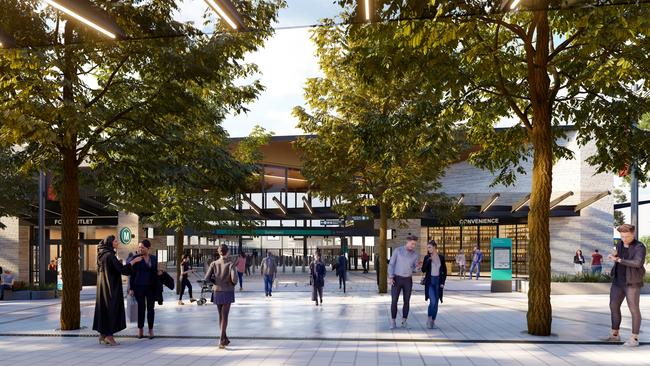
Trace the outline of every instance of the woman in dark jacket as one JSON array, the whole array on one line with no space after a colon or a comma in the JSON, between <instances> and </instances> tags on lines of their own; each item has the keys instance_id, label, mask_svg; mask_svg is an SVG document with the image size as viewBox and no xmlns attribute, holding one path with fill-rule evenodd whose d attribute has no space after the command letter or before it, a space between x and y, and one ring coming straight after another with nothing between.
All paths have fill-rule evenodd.
<instances>
[{"instance_id":1,"label":"woman in dark jacket","mask_svg":"<svg viewBox=\"0 0 650 366\"><path fill-rule=\"evenodd\" d=\"M141 261L132 265L133 275L131 275L129 280L130 286L130 295L134 296L138 305L138 317L137 321L138 327L138 337L140 340L143 336L143 331L146 308L149 339L154 339L153 329L155 316L154 304L157 298L159 272L157 266L157 257L149 254L149 250L151 246L149 240L145 239L138 244L138 254L137 258L141 258Z\"/></svg>"},{"instance_id":2,"label":"woman in dark jacket","mask_svg":"<svg viewBox=\"0 0 650 366\"><path fill-rule=\"evenodd\" d=\"M430 240L427 246L428 253L424 258L422 268L422 272L425 273L425 300L429 300L427 327L431 329L435 328L435 322L438 310L438 301L442 302L442 295L447 275L447 271L444 256L437 252L437 245L434 240Z\"/></svg>"},{"instance_id":3,"label":"woman in dark jacket","mask_svg":"<svg viewBox=\"0 0 650 366\"><path fill-rule=\"evenodd\" d=\"M316 252L315 260L309 265L310 270L311 282L313 287L312 296L312 301L315 301L317 307L319 304L319 297L322 306L323 289L324 285L324 278L326 275L326 269L325 265L322 261L320 252Z\"/></svg>"},{"instance_id":4,"label":"woman in dark jacket","mask_svg":"<svg viewBox=\"0 0 650 366\"><path fill-rule=\"evenodd\" d=\"M219 248L220 258L210 264L210 266L205 276L204 280L214 282L213 288L212 301L218 308L221 331L219 348L224 349L230 342L226 333L228 322L228 317L231 304L235 302L235 294L234 292L235 286L238 282L238 278L235 266L228 256L229 247L223 243Z\"/></svg>"},{"instance_id":5,"label":"woman in dark jacket","mask_svg":"<svg viewBox=\"0 0 650 366\"><path fill-rule=\"evenodd\" d=\"M97 271L98 277L96 291L96 302L93 326L93 330L100 332L99 343L114 346L118 345L113 336L116 333L126 328L125 314L122 283L122 275L128 275L132 273L132 266L143 259L140 257L134 259L124 267L115 255L115 250L119 247L119 242L112 234L98 244L97 265Z\"/></svg>"}]
</instances>

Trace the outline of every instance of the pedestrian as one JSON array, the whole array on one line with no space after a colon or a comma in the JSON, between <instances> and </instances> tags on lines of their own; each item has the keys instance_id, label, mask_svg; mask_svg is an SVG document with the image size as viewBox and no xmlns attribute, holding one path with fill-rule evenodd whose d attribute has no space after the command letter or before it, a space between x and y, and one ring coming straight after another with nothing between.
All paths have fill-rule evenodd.
<instances>
[{"instance_id":1,"label":"pedestrian","mask_svg":"<svg viewBox=\"0 0 650 366\"><path fill-rule=\"evenodd\" d=\"M187 288L189 294L191 304L196 301L192 294L193 289L188 277L189 273L195 272L190 263L189 254L184 254L182 258L181 267L181 286L179 298L178 305L184 305L182 298L184 294L185 288Z\"/></svg>"},{"instance_id":2,"label":"pedestrian","mask_svg":"<svg viewBox=\"0 0 650 366\"><path fill-rule=\"evenodd\" d=\"M138 244L138 253L137 257L142 258L142 260L132 265L133 274L129 278L130 287L129 294L135 297L138 307L138 318L137 322L138 328L138 339L143 338L143 333L145 314L146 314L148 329L148 338L153 340L154 336L153 330L155 315L154 305L157 297L158 283L158 274L157 257L150 254L151 244L149 240L145 239Z\"/></svg>"},{"instance_id":3,"label":"pedestrian","mask_svg":"<svg viewBox=\"0 0 650 366\"><path fill-rule=\"evenodd\" d=\"M219 314L219 319L221 332L220 337L219 348L223 349L230 344L230 342L226 332L228 323L228 318L231 304L235 302L235 294L234 289L237 284L238 278L235 267L228 255L229 250L227 245L223 244L219 247L220 259L212 262L205 276L205 281L210 281L214 284L213 287L212 301L217 307Z\"/></svg>"},{"instance_id":4,"label":"pedestrian","mask_svg":"<svg viewBox=\"0 0 650 366\"><path fill-rule=\"evenodd\" d=\"M99 343L114 346L118 345L114 338L114 334L126 328L126 324L122 283L122 275L129 275L133 273L132 266L143 260L140 256L133 258L131 262L124 266L114 253L119 246L119 242L112 234L99 243L97 249L97 278L95 310L92 330L99 332Z\"/></svg>"},{"instance_id":5,"label":"pedestrian","mask_svg":"<svg viewBox=\"0 0 650 366\"><path fill-rule=\"evenodd\" d=\"M312 293L312 301L315 301L317 307L319 304L319 298L321 306L323 301L323 296L324 278L326 275L326 265L322 262L320 253L316 253L316 256L313 262L311 262L309 266L312 286L313 286Z\"/></svg>"},{"instance_id":6,"label":"pedestrian","mask_svg":"<svg viewBox=\"0 0 650 366\"><path fill-rule=\"evenodd\" d=\"M246 262L245 272L247 276L250 276L251 274L252 259L250 254L245 254Z\"/></svg>"},{"instance_id":7,"label":"pedestrian","mask_svg":"<svg viewBox=\"0 0 650 366\"><path fill-rule=\"evenodd\" d=\"M598 249L595 249L591 256L592 256L591 266L591 270L592 274L600 276L602 272L602 262L603 256L600 254Z\"/></svg>"},{"instance_id":8,"label":"pedestrian","mask_svg":"<svg viewBox=\"0 0 650 366\"><path fill-rule=\"evenodd\" d=\"M583 265L585 262L585 260L581 250L579 248L575 253L573 261L574 265L574 270L576 273L576 275L581 275L583 272Z\"/></svg>"},{"instance_id":9,"label":"pedestrian","mask_svg":"<svg viewBox=\"0 0 650 366\"><path fill-rule=\"evenodd\" d=\"M607 341L620 341L621 307L624 298L626 299L632 318L632 335L623 345L636 348L639 344L639 337L641 321L640 302L640 295L641 289L644 285L646 248L644 244L635 239L635 225L623 224L616 229L621 234L621 239L617 244L613 253L607 257L615 262L611 272L612 282L610 293L610 305L612 329Z\"/></svg>"},{"instance_id":10,"label":"pedestrian","mask_svg":"<svg viewBox=\"0 0 650 366\"><path fill-rule=\"evenodd\" d=\"M0 272L0 300L4 300L4 291L7 290L11 290L13 291L15 283L15 275L8 269L3 272Z\"/></svg>"},{"instance_id":11,"label":"pedestrian","mask_svg":"<svg viewBox=\"0 0 650 366\"><path fill-rule=\"evenodd\" d=\"M471 281L473 274L475 268L476 270L476 280L478 280L480 276L480 266L482 262L483 258L483 253L481 250L479 245L475 245L472 254L472 261L470 269L470 279Z\"/></svg>"},{"instance_id":12,"label":"pedestrian","mask_svg":"<svg viewBox=\"0 0 650 366\"><path fill-rule=\"evenodd\" d=\"M368 273L369 269L369 256L366 251L365 248L362 248L361 254L361 258L362 262L363 273Z\"/></svg>"},{"instance_id":13,"label":"pedestrian","mask_svg":"<svg viewBox=\"0 0 650 366\"><path fill-rule=\"evenodd\" d=\"M465 255L462 249L461 248L455 258L456 264L458 265L459 269L459 278L465 279L466 275L466 260Z\"/></svg>"},{"instance_id":14,"label":"pedestrian","mask_svg":"<svg viewBox=\"0 0 650 366\"><path fill-rule=\"evenodd\" d=\"M245 253L241 252L238 257L236 264L236 268L239 282L239 291L243 291L243 277L244 273L246 270L247 262L247 258Z\"/></svg>"},{"instance_id":15,"label":"pedestrian","mask_svg":"<svg viewBox=\"0 0 650 366\"><path fill-rule=\"evenodd\" d=\"M346 259L345 254L342 250L337 260L337 264L336 273L339 279L339 289L341 289L342 287L344 293L346 293L346 287L347 265L347 257Z\"/></svg>"},{"instance_id":16,"label":"pedestrian","mask_svg":"<svg viewBox=\"0 0 650 366\"><path fill-rule=\"evenodd\" d=\"M427 254L424 258L421 271L425 274L425 301L430 300L427 315L427 327L432 330L435 326L435 322L438 311L438 302L442 302L442 295L447 275L447 271L444 256L437 251L437 244L434 240L430 240L427 245Z\"/></svg>"},{"instance_id":17,"label":"pedestrian","mask_svg":"<svg viewBox=\"0 0 650 366\"><path fill-rule=\"evenodd\" d=\"M264 279L265 293L266 297L272 297L272 288L275 277L277 273L277 265L274 258L272 256L270 251L267 251L267 255L262 261L260 271Z\"/></svg>"},{"instance_id":18,"label":"pedestrian","mask_svg":"<svg viewBox=\"0 0 650 366\"><path fill-rule=\"evenodd\" d=\"M415 250L418 238L413 235L408 235L406 245L395 249L389 261L388 268L389 283L391 286L391 316L390 329L396 329L397 303L401 292L403 292L403 299L402 320L401 324L402 328L407 328L407 321L410 305L410 300L413 284L412 279L412 275L418 264L419 255Z\"/></svg>"}]
</instances>

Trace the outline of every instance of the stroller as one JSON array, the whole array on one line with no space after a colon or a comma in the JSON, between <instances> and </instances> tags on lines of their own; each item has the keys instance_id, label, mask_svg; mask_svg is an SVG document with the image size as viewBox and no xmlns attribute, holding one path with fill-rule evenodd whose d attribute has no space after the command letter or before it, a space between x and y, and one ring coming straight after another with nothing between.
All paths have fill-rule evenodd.
<instances>
[{"instance_id":1,"label":"stroller","mask_svg":"<svg viewBox=\"0 0 650 366\"><path fill-rule=\"evenodd\" d=\"M212 293L213 287L213 283L209 281L206 281L201 278L196 274L193 274L198 278L197 283L200 285L201 289L200 296L198 300L197 301L197 305L200 306L204 305L207 303L207 299L206 295L207 293L209 297Z\"/></svg>"}]
</instances>

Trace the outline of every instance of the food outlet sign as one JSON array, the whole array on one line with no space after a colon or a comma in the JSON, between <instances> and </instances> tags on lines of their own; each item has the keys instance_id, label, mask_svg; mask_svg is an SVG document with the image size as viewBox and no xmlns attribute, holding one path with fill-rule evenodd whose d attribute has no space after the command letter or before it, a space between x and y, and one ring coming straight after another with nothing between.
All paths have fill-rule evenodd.
<instances>
[{"instance_id":1,"label":"food outlet sign","mask_svg":"<svg viewBox=\"0 0 650 366\"><path fill-rule=\"evenodd\" d=\"M495 224L499 224L499 219L497 218L480 218L476 219L463 219L459 220L459 226L476 225Z\"/></svg>"},{"instance_id":2,"label":"food outlet sign","mask_svg":"<svg viewBox=\"0 0 650 366\"><path fill-rule=\"evenodd\" d=\"M117 218L113 217L102 217L98 218L79 218L76 223L80 226L117 226L118 222ZM62 226L62 218L57 218L55 219L50 219L46 220L46 224L52 226Z\"/></svg>"}]
</instances>

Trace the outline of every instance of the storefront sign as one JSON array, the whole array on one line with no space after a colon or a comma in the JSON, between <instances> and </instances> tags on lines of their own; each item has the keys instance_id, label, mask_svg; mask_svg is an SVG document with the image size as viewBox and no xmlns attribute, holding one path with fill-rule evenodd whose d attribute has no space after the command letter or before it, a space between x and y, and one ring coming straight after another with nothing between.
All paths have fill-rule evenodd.
<instances>
[{"instance_id":1,"label":"storefront sign","mask_svg":"<svg viewBox=\"0 0 650 366\"><path fill-rule=\"evenodd\" d=\"M475 218L473 219L463 219L459 220L459 226L476 225L497 224L499 224L499 218Z\"/></svg>"},{"instance_id":2,"label":"storefront sign","mask_svg":"<svg viewBox=\"0 0 650 366\"><path fill-rule=\"evenodd\" d=\"M125 245L127 245L131 242L132 236L131 230L127 227L125 227L121 229L119 233L120 242Z\"/></svg>"},{"instance_id":3,"label":"storefront sign","mask_svg":"<svg viewBox=\"0 0 650 366\"><path fill-rule=\"evenodd\" d=\"M320 225L340 225L344 223L344 220L338 219L323 219L325 220L320 220Z\"/></svg>"},{"instance_id":4,"label":"storefront sign","mask_svg":"<svg viewBox=\"0 0 650 366\"><path fill-rule=\"evenodd\" d=\"M117 217L82 217L77 219L77 224L80 226L118 226L118 221ZM49 218L45 220L47 226L62 226L62 218Z\"/></svg>"}]
</instances>

